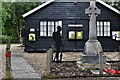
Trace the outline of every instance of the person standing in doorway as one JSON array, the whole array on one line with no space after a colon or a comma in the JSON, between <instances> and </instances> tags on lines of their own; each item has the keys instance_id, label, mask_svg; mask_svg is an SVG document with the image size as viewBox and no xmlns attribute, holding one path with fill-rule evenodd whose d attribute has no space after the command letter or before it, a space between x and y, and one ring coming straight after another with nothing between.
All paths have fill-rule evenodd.
<instances>
[{"instance_id":1,"label":"person standing in doorway","mask_svg":"<svg viewBox=\"0 0 120 80\"><path fill-rule=\"evenodd\" d=\"M61 53L59 58L59 56L60 50L61 52L62 42L62 37L60 31L63 29L59 26L58 25L57 30L56 32L53 32L53 38L55 42L56 52L55 56L54 61L56 60L57 62L61 61L62 57L62 53ZM60 60L58 59L60 58Z\"/></svg>"}]
</instances>

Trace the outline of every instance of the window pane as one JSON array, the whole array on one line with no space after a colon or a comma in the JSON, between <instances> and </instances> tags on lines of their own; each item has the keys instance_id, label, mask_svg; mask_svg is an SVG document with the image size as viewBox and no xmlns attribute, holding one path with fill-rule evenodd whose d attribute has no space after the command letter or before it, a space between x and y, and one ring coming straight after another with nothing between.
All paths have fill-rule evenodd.
<instances>
[{"instance_id":1,"label":"window pane","mask_svg":"<svg viewBox=\"0 0 120 80\"><path fill-rule=\"evenodd\" d=\"M101 31L100 34L100 36L103 36L103 31Z\"/></svg>"},{"instance_id":2,"label":"window pane","mask_svg":"<svg viewBox=\"0 0 120 80\"><path fill-rule=\"evenodd\" d=\"M105 25L104 28L104 32L108 31L108 29Z\"/></svg>"},{"instance_id":3,"label":"window pane","mask_svg":"<svg viewBox=\"0 0 120 80\"><path fill-rule=\"evenodd\" d=\"M98 20L97 23L97 36L101 36L99 35L100 31L100 25Z\"/></svg>"},{"instance_id":4,"label":"window pane","mask_svg":"<svg viewBox=\"0 0 120 80\"><path fill-rule=\"evenodd\" d=\"M54 21L49 21L48 24L48 36L52 36L52 34L54 31Z\"/></svg>"},{"instance_id":5,"label":"window pane","mask_svg":"<svg viewBox=\"0 0 120 80\"><path fill-rule=\"evenodd\" d=\"M97 26L97 32L101 31L99 30L99 26Z\"/></svg>"},{"instance_id":6,"label":"window pane","mask_svg":"<svg viewBox=\"0 0 120 80\"><path fill-rule=\"evenodd\" d=\"M104 36L107 36L108 35L106 31L104 31Z\"/></svg>"},{"instance_id":7,"label":"window pane","mask_svg":"<svg viewBox=\"0 0 120 80\"><path fill-rule=\"evenodd\" d=\"M107 27L108 31L110 31L110 27Z\"/></svg>"},{"instance_id":8,"label":"window pane","mask_svg":"<svg viewBox=\"0 0 120 80\"><path fill-rule=\"evenodd\" d=\"M99 32L99 26L100 28L99 23L99 22L97 20L97 32Z\"/></svg>"},{"instance_id":9,"label":"window pane","mask_svg":"<svg viewBox=\"0 0 120 80\"><path fill-rule=\"evenodd\" d=\"M55 23L55 33L57 30L57 26L59 25L57 20Z\"/></svg>"},{"instance_id":10,"label":"window pane","mask_svg":"<svg viewBox=\"0 0 120 80\"><path fill-rule=\"evenodd\" d=\"M97 32L97 36L100 36L98 30Z\"/></svg>"},{"instance_id":11,"label":"window pane","mask_svg":"<svg viewBox=\"0 0 120 80\"><path fill-rule=\"evenodd\" d=\"M107 31L107 22L105 20L104 25L104 31Z\"/></svg>"},{"instance_id":12,"label":"window pane","mask_svg":"<svg viewBox=\"0 0 120 80\"><path fill-rule=\"evenodd\" d=\"M97 26L99 26L99 21L97 21Z\"/></svg>"},{"instance_id":13,"label":"window pane","mask_svg":"<svg viewBox=\"0 0 120 80\"><path fill-rule=\"evenodd\" d=\"M104 21L104 36L107 36L108 34L107 29L108 25L107 27L107 23L108 22Z\"/></svg>"},{"instance_id":14,"label":"window pane","mask_svg":"<svg viewBox=\"0 0 120 80\"><path fill-rule=\"evenodd\" d=\"M104 22L100 21L100 36L103 36L103 23Z\"/></svg>"},{"instance_id":15,"label":"window pane","mask_svg":"<svg viewBox=\"0 0 120 80\"><path fill-rule=\"evenodd\" d=\"M107 26L109 26L107 28L109 32L110 30L110 22L107 22Z\"/></svg>"},{"instance_id":16,"label":"window pane","mask_svg":"<svg viewBox=\"0 0 120 80\"><path fill-rule=\"evenodd\" d=\"M110 36L110 22L108 22L108 36Z\"/></svg>"},{"instance_id":17,"label":"window pane","mask_svg":"<svg viewBox=\"0 0 120 80\"><path fill-rule=\"evenodd\" d=\"M110 22L108 20L107 25L110 26Z\"/></svg>"},{"instance_id":18,"label":"window pane","mask_svg":"<svg viewBox=\"0 0 120 80\"><path fill-rule=\"evenodd\" d=\"M110 36L110 30L108 33L108 36Z\"/></svg>"},{"instance_id":19,"label":"window pane","mask_svg":"<svg viewBox=\"0 0 120 80\"><path fill-rule=\"evenodd\" d=\"M110 36L110 22L108 21L104 21L104 36Z\"/></svg>"},{"instance_id":20,"label":"window pane","mask_svg":"<svg viewBox=\"0 0 120 80\"><path fill-rule=\"evenodd\" d=\"M43 25L46 25L46 21L44 21Z\"/></svg>"},{"instance_id":21,"label":"window pane","mask_svg":"<svg viewBox=\"0 0 120 80\"><path fill-rule=\"evenodd\" d=\"M104 20L104 26L108 25L107 24L106 20L105 22Z\"/></svg>"},{"instance_id":22,"label":"window pane","mask_svg":"<svg viewBox=\"0 0 120 80\"><path fill-rule=\"evenodd\" d=\"M59 25L62 29L62 21L56 21L55 24L55 31L57 31L57 28ZM62 30L61 33L62 35Z\"/></svg>"},{"instance_id":23,"label":"window pane","mask_svg":"<svg viewBox=\"0 0 120 80\"><path fill-rule=\"evenodd\" d=\"M45 32L40 32L40 36L45 36L47 35L43 33Z\"/></svg>"},{"instance_id":24,"label":"window pane","mask_svg":"<svg viewBox=\"0 0 120 80\"><path fill-rule=\"evenodd\" d=\"M69 39L75 39L75 31L69 31Z\"/></svg>"},{"instance_id":25,"label":"window pane","mask_svg":"<svg viewBox=\"0 0 120 80\"><path fill-rule=\"evenodd\" d=\"M62 26L62 21L58 21L59 26L63 27Z\"/></svg>"},{"instance_id":26,"label":"window pane","mask_svg":"<svg viewBox=\"0 0 120 80\"><path fill-rule=\"evenodd\" d=\"M45 24L48 22L44 21L40 21L40 36L46 36L46 29L47 25Z\"/></svg>"}]
</instances>

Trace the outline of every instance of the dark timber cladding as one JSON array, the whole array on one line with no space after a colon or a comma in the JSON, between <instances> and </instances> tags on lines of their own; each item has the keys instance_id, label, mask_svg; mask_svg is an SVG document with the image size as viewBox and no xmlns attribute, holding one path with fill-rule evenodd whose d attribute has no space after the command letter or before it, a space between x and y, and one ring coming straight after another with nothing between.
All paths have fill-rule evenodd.
<instances>
[{"instance_id":1,"label":"dark timber cladding","mask_svg":"<svg viewBox=\"0 0 120 80\"><path fill-rule=\"evenodd\" d=\"M54 42L52 36L52 32L55 31L56 31L56 28L58 25L62 26L62 34L65 40L64 41L64 50L71 51L77 51L75 50L81 51L83 50L85 42L88 40L89 26L89 18L85 13L85 9L89 7L89 2L55 2L53 1L37 10L27 14L23 15L23 16L25 20L25 36L24 34L25 51L36 51L34 50L41 51L45 51L49 48L50 48L53 43L54 45ZM96 24L97 26L97 37L98 39L101 43L104 51L117 51L119 47L120 43L120 41L113 39L113 31L120 31L120 14L116 12L112 9L107 6L102 4L99 2L97 2L97 7L101 10L101 14L99 15L98 15ZM30 41L29 39L30 35L29 37L30 32L35 33L35 38L37 38L33 41Z\"/></svg>"}]
</instances>

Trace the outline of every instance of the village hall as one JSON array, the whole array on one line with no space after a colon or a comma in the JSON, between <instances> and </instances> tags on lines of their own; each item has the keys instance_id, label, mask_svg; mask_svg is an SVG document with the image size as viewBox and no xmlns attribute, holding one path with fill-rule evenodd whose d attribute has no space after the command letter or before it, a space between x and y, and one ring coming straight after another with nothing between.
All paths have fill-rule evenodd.
<instances>
[{"instance_id":1,"label":"village hall","mask_svg":"<svg viewBox=\"0 0 120 80\"><path fill-rule=\"evenodd\" d=\"M57 26L61 26L62 28L61 35L62 33L63 39L63 47L64 45L63 51L83 51L85 43L88 40L89 36L89 16L85 14L85 9L89 7L89 2L83 2L80 0L49 0L44 3L38 6L22 15L24 19L25 23L24 33L23 38L23 42L25 45L25 51L29 52L34 51L47 51L54 43L53 37L52 33L56 31L57 30ZM96 20L97 34L97 38L101 44L103 49L103 51L117 51L119 50L120 42L120 11L111 6L104 2L100 0L96 0L96 6L100 9L101 13L97 16Z\"/></svg>"}]
</instances>

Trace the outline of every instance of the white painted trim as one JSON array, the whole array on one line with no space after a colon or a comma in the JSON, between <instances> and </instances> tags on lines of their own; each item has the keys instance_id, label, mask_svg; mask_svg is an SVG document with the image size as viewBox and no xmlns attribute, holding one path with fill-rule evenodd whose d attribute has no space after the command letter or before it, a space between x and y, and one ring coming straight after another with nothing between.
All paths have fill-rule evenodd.
<instances>
[{"instance_id":1,"label":"white painted trim","mask_svg":"<svg viewBox=\"0 0 120 80\"><path fill-rule=\"evenodd\" d=\"M69 24L68 27L83 27L83 24Z\"/></svg>"},{"instance_id":2,"label":"white painted trim","mask_svg":"<svg viewBox=\"0 0 120 80\"><path fill-rule=\"evenodd\" d=\"M45 6L51 3L51 2L55 2L55 0L49 0L39 6L33 9L22 15L24 17L25 17L40 9ZM119 14L120 14L120 11L111 6L107 4L101 0L96 0L96 2L98 2L107 7L113 11ZM81 0L78 2L83 2ZM63 0L65 1L67 0ZM60 1L61 0L59 0L59 1ZM74 0L73 1L74 3ZM56 0L56 2L57 2L57 1Z\"/></svg>"},{"instance_id":3,"label":"white painted trim","mask_svg":"<svg viewBox=\"0 0 120 80\"><path fill-rule=\"evenodd\" d=\"M36 11L49 4L54 1L56 0L49 0L39 6L33 9L22 15L24 17L25 17L31 14Z\"/></svg>"},{"instance_id":4,"label":"white painted trim","mask_svg":"<svg viewBox=\"0 0 120 80\"><path fill-rule=\"evenodd\" d=\"M120 11L111 6L100 0L95 0L98 2L110 9L115 12L119 14L120 14Z\"/></svg>"},{"instance_id":5,"label":"white painted trim","mask_svg":"<svg viewBox=\"0 0 120 80\"><path fill-rule=\"evenodd\" d=\"M74 3L79 2L90 2L90 0L55 0L55 2L76 2Z\"/></svg>"}]
</instances>

